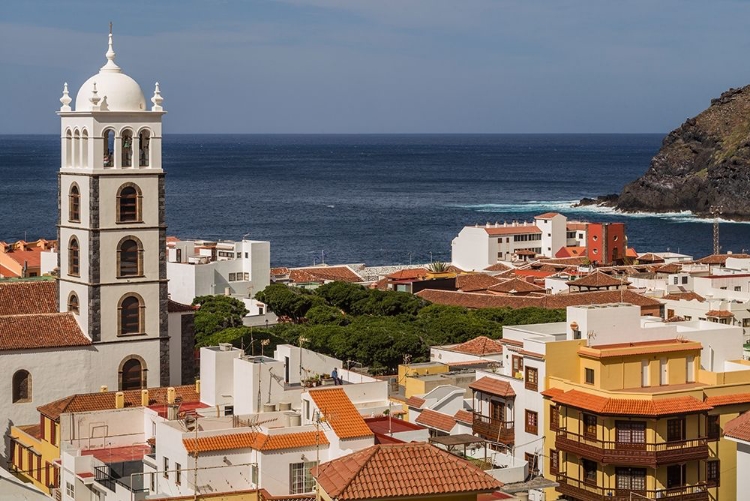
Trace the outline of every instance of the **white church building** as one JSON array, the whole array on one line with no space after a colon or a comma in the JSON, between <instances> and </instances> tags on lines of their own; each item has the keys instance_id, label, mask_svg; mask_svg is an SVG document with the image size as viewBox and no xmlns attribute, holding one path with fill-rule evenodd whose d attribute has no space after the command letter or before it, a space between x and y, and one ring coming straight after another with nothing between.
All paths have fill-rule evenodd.
<instances>
[{"instance_id":1,"label":"white church building","mask_svg":"<svg viewBox=\"0 0 750 501\"><path fill-rule=\"evenodd\" d=\"M165 178L162 166L162 99L157 82L149 107L139 84L117 66L110 33L105 65L81 86L73 103L65 83L59 114L61 122L61 164L59 173L58 228L58 281L0 283L0 419L4 435L10 426L38 421L38 406L72 394L98 391L105 386L112 391L193 383L193 347L192 308L168 300L165 210ZM0 456L4 456L8 437L4 437Z\"/></svg>"}]
</instances>

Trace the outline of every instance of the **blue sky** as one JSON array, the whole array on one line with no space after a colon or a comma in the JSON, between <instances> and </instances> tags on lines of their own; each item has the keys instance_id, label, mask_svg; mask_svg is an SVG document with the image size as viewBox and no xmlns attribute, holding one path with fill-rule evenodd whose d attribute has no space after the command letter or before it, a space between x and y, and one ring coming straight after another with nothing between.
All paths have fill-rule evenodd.
<instances>
[{"instance_id":1,"label":"blue sky","mask_svg":"<svg viewBox=\"0 0 750 501\"><path fill-rule=\"evenodd\" d=\"M113 20L118 64L140 83L149 98L158 79L165 101L167 132L184 133L355 133L486 132L490 133L667 132L708 106L711 98L729 88L750 84L750 2L673 0L614 1L522 0L129 0L125 2L70 0L27 0L8 3L0 16L0 94L3 98L0 133L56 133L59 123L56 115L63 82L68 81L72 93L105 62L107 23Z\"/></svg>"}]
</instances>

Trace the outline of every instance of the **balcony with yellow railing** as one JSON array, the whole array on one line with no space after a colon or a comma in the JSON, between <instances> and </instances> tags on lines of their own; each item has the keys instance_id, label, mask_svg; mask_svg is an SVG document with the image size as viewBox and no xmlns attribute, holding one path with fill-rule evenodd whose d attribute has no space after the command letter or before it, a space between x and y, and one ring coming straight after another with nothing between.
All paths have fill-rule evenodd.
<instances>
[{"instance_id":1,"label":"balcony with yellow railing","mask_svg":"<svg viewBox=\"0 0 750 501\"><path fill-rule=\"evenodd\" d=\"M607 441L572 432L560 427L556 432L555 448L561 451L570 452L604 464L656 467L660 465L670 464L695 460L706 460L709 456L708 439L704 437L699 438L655 443L645 442L627 442Z\"/></svg>"}]
</instances>

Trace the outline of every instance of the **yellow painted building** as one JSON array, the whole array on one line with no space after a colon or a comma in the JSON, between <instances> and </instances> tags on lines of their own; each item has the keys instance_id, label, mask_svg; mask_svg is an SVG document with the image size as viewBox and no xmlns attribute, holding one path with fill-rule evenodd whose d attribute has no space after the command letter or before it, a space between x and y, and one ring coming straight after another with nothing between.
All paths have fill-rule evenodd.
<instances>
[{"instance_id":1,"label":"yellow painted building","mask_svg":"<svg viewBox=\"0 0 750 501\"><path fill-rule=\"evenodd\" d=\"M32 483L45 493L50 494L50 489L59 486L59 466L55 461L60 458L59 447L59 423L41 415L39 425L12 426L9 434L10 442L9 464L11 470L20 479Z\"/></svg>"},{"instance_id":2,"label":"yellow painted building","mask_svg":"<svg viewBox=\"0 0 750 501\"><path fill-rule=\"evenodd\" d=\"M738 500L736 489L736 444L721 437L721 429L727 421L750 408L750 371L747 362L733 360L731 372L713 372L702 370L700 360L703 347L700 343L678 339L589 346L579 341L562 342L558 346L575 346L575 351L567 350L565 364L548 364L545 397L545 475L559 483L559 487L547 490L547 499L565 498L592 501L668 498L683 501Z\"/></svg>"}]
</instances>

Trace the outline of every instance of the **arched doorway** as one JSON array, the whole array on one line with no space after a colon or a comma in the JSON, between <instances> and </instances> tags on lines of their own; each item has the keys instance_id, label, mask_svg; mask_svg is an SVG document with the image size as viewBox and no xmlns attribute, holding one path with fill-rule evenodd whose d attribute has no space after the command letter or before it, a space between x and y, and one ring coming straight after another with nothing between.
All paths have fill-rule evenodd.
<instances>
[{"instance_id":1,"label":"arched doorway","mask_svg":"<svg viewBox=\"0 0 750 501\"><path fill-rule=\"evenodd\" d=\"M145 361L140 357L132 355L121 363L119 374L119 390L121 391L142 389L146 387L146 368Z\"/></svg>"}]
</instances>

